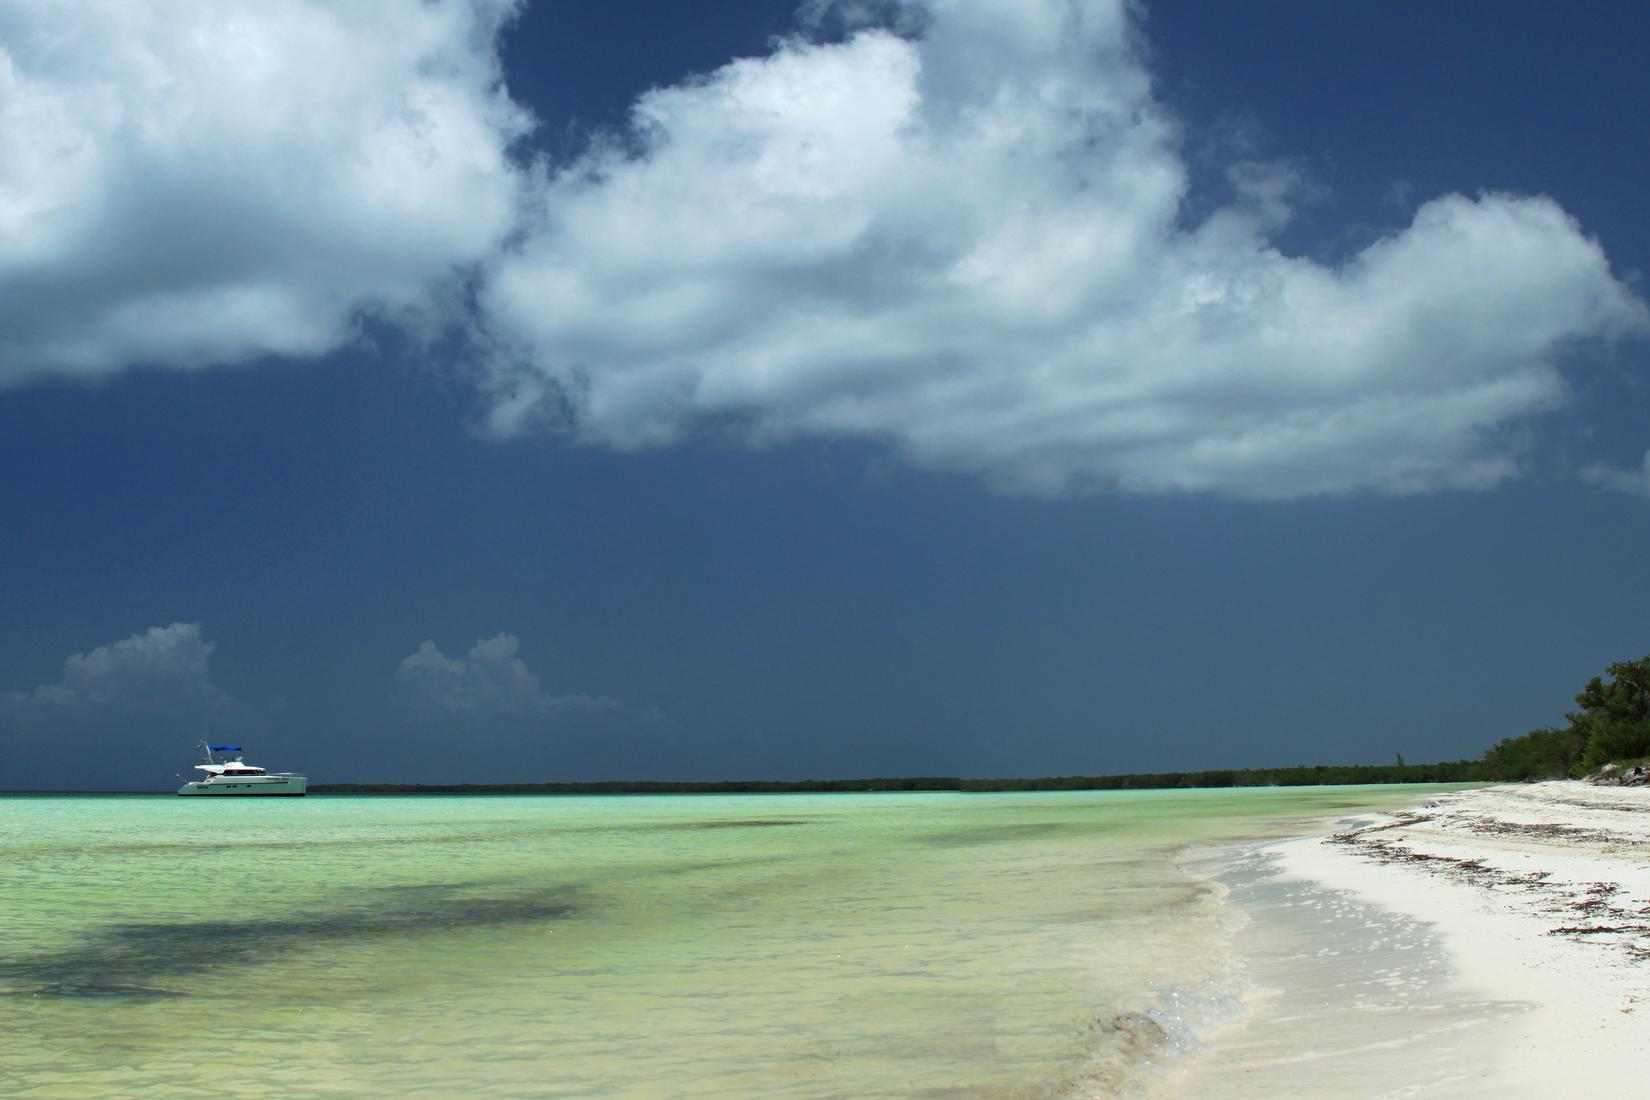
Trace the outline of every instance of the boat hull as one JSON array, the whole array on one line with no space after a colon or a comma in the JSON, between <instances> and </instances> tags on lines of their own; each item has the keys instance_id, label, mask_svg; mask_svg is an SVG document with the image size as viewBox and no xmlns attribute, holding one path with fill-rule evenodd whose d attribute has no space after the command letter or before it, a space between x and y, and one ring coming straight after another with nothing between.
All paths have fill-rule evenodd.
<instances>
[{"instance_id":1,"label":"boat hull","mask_svg":"<svg viewBox=\"0 0 1650 1100\"><path fill-rule=\"evenodd\" d=\"M177 790L179 796L243 797L304 796L307 792L307 778L303 776L261 776L232 778L216 777L209 780L188 782Z\"/></svg>"}]
</instances>

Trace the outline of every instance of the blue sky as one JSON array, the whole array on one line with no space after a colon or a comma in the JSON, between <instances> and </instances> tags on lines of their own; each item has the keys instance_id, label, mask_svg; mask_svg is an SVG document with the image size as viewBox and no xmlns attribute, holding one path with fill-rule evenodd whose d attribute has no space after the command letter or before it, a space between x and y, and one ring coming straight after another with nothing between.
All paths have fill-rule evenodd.
<instances>
[{"instance_id":1,"label":"blue sky","mask_svg":"<svg viewBox=\"0 0 1650 1100\"><path fill-rule=\"evenodd\" d=\"M1632 50L1649 18L1613 6L1006 3L607 5L408 3L357 9L156 3L12 6L0 26L0 788L165 787L205 727L320 781L1056 774L1459 757L1562 715L1571 694L1606 663L1650 651L1642 558L1650 530L1650 315L1643 302L1650 233L1638 207L1650 146L1635 114L1650 81Z\"/></svg>"}]
</instances>

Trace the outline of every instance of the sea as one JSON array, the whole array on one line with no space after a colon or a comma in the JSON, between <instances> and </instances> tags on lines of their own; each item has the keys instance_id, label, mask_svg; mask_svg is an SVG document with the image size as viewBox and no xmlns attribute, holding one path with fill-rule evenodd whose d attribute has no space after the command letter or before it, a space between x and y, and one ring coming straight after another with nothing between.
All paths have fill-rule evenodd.
<instances>
[{"instance_id":1,"label":"sea","mask_svg":"<svg viewBox=\"0 0 1650 1100\"><path fill-rule=\"evenodd\" d=\"M181 799L174 796L13 796L0 798L0 1094L8 1097L364 1095L619 1098L1068 1098L1137 1095L1245 1011L1233 933L1242 920L1219 883L1187 872L1184 852L1302 832L1318 821L1412 804L1436 788L1371 786L1114 792L624 796L315 796L299 799Z\"/></svg>"}]
</instances>

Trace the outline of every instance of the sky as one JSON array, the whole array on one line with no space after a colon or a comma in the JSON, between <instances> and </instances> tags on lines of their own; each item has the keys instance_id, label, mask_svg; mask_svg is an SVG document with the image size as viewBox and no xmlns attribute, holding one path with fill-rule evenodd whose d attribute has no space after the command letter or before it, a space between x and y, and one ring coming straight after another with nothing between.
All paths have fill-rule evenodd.
<instances>
[{"instance_id":1,"label":"sky","mask_svg":"<svg viewBox=\"0 0 1650 1100\"><path fill-rule=\"evenodd\" d=\"M751 0L715 5L392 0L379 4L15 0L0 23L0 789L166 789L206 735L319 783L1075 774L1461 758L1562 716L1586 678L1650 650L1650 330L1645 41L1650 12L1606 4L1116 3L1103 0Z\"/></svg>"}]
</instances>

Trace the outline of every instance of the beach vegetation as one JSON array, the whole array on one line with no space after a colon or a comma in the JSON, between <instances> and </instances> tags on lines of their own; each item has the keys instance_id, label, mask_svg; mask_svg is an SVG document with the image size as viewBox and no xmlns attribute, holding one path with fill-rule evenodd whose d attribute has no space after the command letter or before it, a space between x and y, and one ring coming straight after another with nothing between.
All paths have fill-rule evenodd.
<instances>
[{"instance_id":1,"label":"beach vegetation","mask_svg":"<svg viewBox=\"0 0 1650 1100\"><path fill-rule=\"evenodd\" d=\"M1650 755L1650 655L1637 660L1612 663L1603 676L1592 677L1575 697L1577 709L1567 714L1568 725L1562 728L1539 728L1520 737L1503 740L1484 754L1483 763L1486 778L1507 781L1571 777L1590 773L1610 763L1619 763Z\"/></svg>"},{"instance_id":2,"label":"beach vegetation","mask_svg":"<svg viewBox=\"0 0 1650 1100\"><path fill-rule=\"evenodd\" d=\"M1635 661L1616 662L1607 669L1608 680L1594 676L1576 697L1579 710L1569 715L1572 725L1586 732L1587 741L1582 761L1583 768L1589 770L1614 762L1650 754L1650 655Z\"/></svg>"},{"instance_id":3,"label":"beach vegetation","mask_svg":"<svg viewBox=\"0 0 1650 1100\"><path fill-rule=\"evenodd\" d=\"M1599 724L1590 734L1582 763L1584 771L1589 771L1610 763L1625 763L1650 753L1650 720L1642 719L1636 722L1611 722Z\"/></svg>"},{"instance_id":4,"label":"beach vegetation","mask_svg":"<svg viewBox=\"0 0 1650 1100\"><path fill-rule=\"evenodd\" d=\"M1592 772L1608 763L1628 766L1650 760L1650 655L1635 661L1617 662L1585 684L1564 727L1543 727L1499 742L1477 759L1411 765L1398 753L1390 765L1306 765L1131 774L977 778L948 776L868 777L845 779L682 781L619 780L592 782L542 782L484 785L330 784L310 787L317 794L553 794L584 795L881 792L981 792L1223 788L1355 784L1509 782L1572 777Z\"/></svg>"},{"instance_id":5,"label":"beach vegetation","mask_svg":"<svg viewBox=\"0 0 1650 1100\"><path fill-rule=\"evenodd\" d=\"M1301 765L1254 769L1224 769L1182 772L990 778L948 777L887 777L805 780L644 781L560 782L476 785L331 784L311 786L312 794L553 794L582 795L895 792L991 792L1217 788L1365 784L1477 782L1482 778L1482 764L1476 759L1425 764L1383 765Z\"/></svg>"},{"instance_id":6,"label":"beach vegetation","mask_svg":"<svg viewBox=\"0 0 1650 1100\"><path fill-rule=\"evenodd\" d=\"M1483 763L1488 778L1505 781L1521 781L1570 777L1580 767L1587 741L1585 732L1572 727L1561 728L1541 728L1516 738L1504 739L1485 753Z\"/></svg>"}]
</instances>

